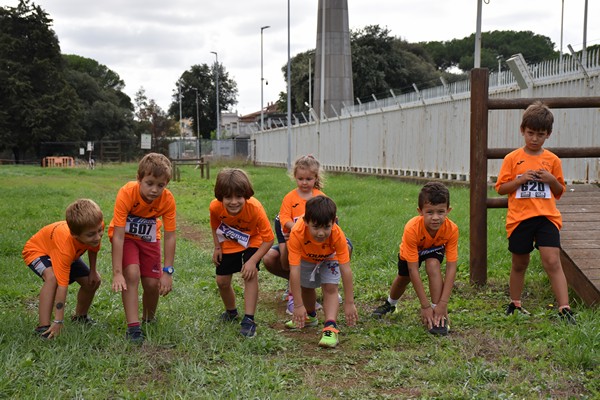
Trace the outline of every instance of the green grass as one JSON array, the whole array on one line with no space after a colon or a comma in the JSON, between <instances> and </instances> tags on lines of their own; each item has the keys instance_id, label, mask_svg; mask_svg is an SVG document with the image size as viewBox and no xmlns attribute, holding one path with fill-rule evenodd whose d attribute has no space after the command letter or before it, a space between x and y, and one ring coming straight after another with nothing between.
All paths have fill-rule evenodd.
<instances>
[{"instance_id":1,"label":"green grass","mask_svg":"<svg viewBox=\"0 0 600 400\"><path fill-rule=\"evenodd\" d=\"M174 291L159 302L159 324L148 329L148 340L141 346L130 345L124 338L124 314L120 296L111 292L110 242L105 234L98 267L104 280L90 312L99 324L87 329L67 322L62 335L56 340L42 341L31 333L37 322L37 299L41 283L25 266L20 256L25 241L43 225L63 218L65 207L77 197L90 197L100 204L109 223L117 188L135 177L136 165L119 165L91 170L1 166L0 218L3 222L0 239L0 354L0 398L44 398L111 399L250 398L297 399L348 398L501 399L600 398L600 311L587 308L571 293L571 300L580 322L576 327L563 325L546 306L555 300L537 254L531 258L523 300L532 317L504 316L510 267L504 228L505 210L488 210L488 285L480 288L469 285L469 195L466 187L451 187L452 218L461 229L459 270L450 303L451 335L441 338L430 336L419 323L419 303L411 287L400 301L397 313L382 320L370 320L369 314L386 296L397 270L396 260L403 224L415 214L418 185L387 179L340 174L328 176L324 191L338 203L340 224L355 245L352 263L360 321L357 327L347 328L341 312L341 344L335 351L317 348L319 329L309 329L301 333L284 331L285 303L279 300L286 283L262 270L260 274L260 299L257 314L258 336L246 341L239 334L239 326L216 322L223 307L215 284L211 253L212 242L208 222L208 208L218 167L211 169L211 181L201 179L193 167L182 167L181 181L168 185L177 198L179 226ZM277 213L283 195L294 187L284 169L244 167L250 174L257 196L271 218ZM73 312L77 285L70 288L66 313ZM234 283L238 299L243 295L239 277Z\"/></svg>"}]
</instances>

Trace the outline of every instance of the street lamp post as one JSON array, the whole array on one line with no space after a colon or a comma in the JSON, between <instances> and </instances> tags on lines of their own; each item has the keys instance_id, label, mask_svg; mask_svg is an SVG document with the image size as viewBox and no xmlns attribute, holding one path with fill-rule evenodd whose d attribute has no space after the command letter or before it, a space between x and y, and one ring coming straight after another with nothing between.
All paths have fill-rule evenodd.
<instances>
[{"instance_id":1,"label":"street lamp post","mask_svg":"<svg viewBox=\"0 0 600 400\"><path fill-rule=\"evenodd\" d=\"M261 133L264 129L264 122L263 103L264 105L263 98L263 89L264 85L263 68L263 31L268 28L270 28L270 26L263 26L259 29L261 29L261 94L260 123L261 121L260 125Z\"/></svg>"},{"instance_id":2,"label":"street lamp post","mask_svg":"<svg viewBox=\"0 0 600 400\"><path fill-rule=\"evenodd\" d=\"M200 142L199 123L199 101L198 99L199 97L197 88L192 88L196 93L196 116L197 136L197 150L198 158L202 157L201 156L201 146Z\"/></svg>"},{"instance_id":3,"label":"street lamp post","mask_svg":"<svg viewBox=\"0 0 600 400\"><path fill-rule=\"evenodd\" d=\"M218 59L218 53L214 51L211 51L212 54L215 54L215 72L216 78L215 76L216 86L216 105L217 127L217 140L220 140L220 118L219 97L219 73L218 68L219 70Z\"/></svg>"}]
</instances>

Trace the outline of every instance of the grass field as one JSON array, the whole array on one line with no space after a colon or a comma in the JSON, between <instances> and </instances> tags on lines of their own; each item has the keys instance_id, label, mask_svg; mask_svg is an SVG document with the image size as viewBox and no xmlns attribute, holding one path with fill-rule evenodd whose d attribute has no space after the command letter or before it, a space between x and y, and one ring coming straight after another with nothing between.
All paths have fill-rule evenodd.
<instances>
[{"instance_id":1,"label":"grass field","mask_svg":"<svg viewBox=\"0 0 600 400\"><path fill-rule=\"evenodd\" d=\"M340 314L341 344L334 350L318 349L319 329L311 327L302 332L285 332L285 303L280 299L286 283L263 270L260 274L260 298L257 313L257 336L251 340L240 337L238 326L217 322L223 308L214 279L214 267L211 262L212 241L208 221L208 205L213 196L213 181L202 180L192 166L182 168L181 181L168 184L178 203L178 238L173 292L159 301L158 324L147 329L147 341L139 347L125 341L125 321L120 296L111 292L110 244L105 233L98 266L103 279L90 313L99 323L89 329L67 322L60 338L46 342L32 335L37 322L37 298L42 283L25 265L20 256L24 242L44 224L63 219L65 207L76 198L90 197L102 207L107 224L110 220L116 192L126 181L135 179L136 165L102 166L95 170L0 166L0 219L3 223L0 239L0 398L38 399L194 399L198 398L349 399L596 399L600 398L600 311L587 308L571 293L572 305L577 314L578 326L564 325L547 306L553 302L553 294L536 252L528 270L523 301L531 317L505 316L510 262L503 222L505 210L488 210L488 285L479 288L469 285L469 195L466 187L451 187L452 218L461 229L459 270L450 303L451 333L448 337L433 337L420 326L418 301L411 287L400 301L396 313L381 320L370 320L369 313L385 299L396 272L396 256L404 222L414 215L419 186L390 179L328 174L324 191L338 203L340 224L355 245L352 262L360 321L355 328L347 328ZM276 214L282 198L294 185L283 169L244 167L250 174L257 196L271 217ZM67 316L74 310L76 285L71 286L67 303ZM239 301L242 295L239 278L234 281ZM211 177L216 177L217 167L213 167Z\"/></svg>"}]
</instances>

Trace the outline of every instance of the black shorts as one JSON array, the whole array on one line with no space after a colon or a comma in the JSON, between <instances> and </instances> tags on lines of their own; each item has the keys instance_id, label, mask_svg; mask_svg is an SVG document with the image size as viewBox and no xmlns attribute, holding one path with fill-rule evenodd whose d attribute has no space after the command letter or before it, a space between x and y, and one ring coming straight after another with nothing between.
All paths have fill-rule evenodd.
<instances>
[{"instance_id":1,"label":"black shorts","mask_svg":"<svg viewBox=\"0 0 600 400\"><path fill-rule=\"evenodd\" d=\"M418 263L420 268L421 263L427 259L434 258L438 260L441 265L445 255L445 247L440 248L432 249L432 251L424 250L423 253L419 257ZM409 263L405 260L400 259L400 255L398 255L398 275L406 277L409 276L408 264Z\"/></svg>"},{"instance_id":2,"label":"black shorts","mask_svg":"<svg viewBox=\"0 0 600 400\"><path fill-rule=\"evenodd\" d=\"M77 258L71 265L69 277L69 284L75 282L78 278L85 277L89 276L90 272L89 266L83 262L81 258ZM43 279L43 273L46 268L52 268L52 264L51 260L49 256L41 256L36 258L33 262L29 264L29 268L38 276Z\"/></svg>"},{"instance_id":3,"label":"black shorts","mask_svg":"<svg viewBox=\"0 0 600 400\"><path fill-rule=\"evenodd\" d=\"M529 254L534 248L535 242L535 248L544 247L560 247L560 231L549 219L544 216L538 216L522 221L511 234L509 238L509 244L508 248L511 253L518 254Z\"/></svg>"},{"instance_id":4,"label":"black shorts","mask_svg":"<svg viewBox=\"0 0 600 400\"><path fill-rule=\"evenodd\" d=\"M248 248L243 251L235 253L223 254L222 255L221 263L216 267L216 275L231 275L235 273L240 272L244 263L250 259L256 252L259 248ZM259 267L260 261L256 264L257 271L261 270Z\"/></svg>"},{"instance_id":5,"label":"black shorts","mask_svg":"<svg viewBox=\"0 0 600 400\"><path fill-rule=\"evenodd\" d=\"M282 228L279 217L279 214L275 217L274 222L274 228L277 239L277 243L280 244L285 244L286 242L285 238L282 231Z\"/></svg>"}]
</instances>

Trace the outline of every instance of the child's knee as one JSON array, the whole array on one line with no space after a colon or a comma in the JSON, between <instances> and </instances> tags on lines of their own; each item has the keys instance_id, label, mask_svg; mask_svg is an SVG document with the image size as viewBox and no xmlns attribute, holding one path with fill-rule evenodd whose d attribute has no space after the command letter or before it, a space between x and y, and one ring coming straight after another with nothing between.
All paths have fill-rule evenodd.
<instances>
[{"instance_id":1,"label":"child's knee","mask_svg":"<svg viewBox=\"0 0 600 400\"><path fill-rule=\"evenodd\" d=\"M231 280L227 277L221 276L217 276L216 280L217 286L220 290L227 289L230 287L231 287Z\"/></svg>"}]
</instances>

